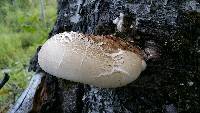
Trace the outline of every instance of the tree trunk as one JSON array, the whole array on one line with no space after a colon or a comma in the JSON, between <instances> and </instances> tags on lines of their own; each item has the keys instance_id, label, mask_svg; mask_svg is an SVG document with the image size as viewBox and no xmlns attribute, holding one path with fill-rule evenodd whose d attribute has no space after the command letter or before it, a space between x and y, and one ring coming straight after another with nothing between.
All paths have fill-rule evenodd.
<instances>
[{"instance_id":1,"label":"tree trunk","mask_svg":"<svg viewBox=\"0 0 200 113\"><path fill-rule=\"evenodd\" d=\"M54 35L66 31L72 31L81 32L85 34L106 35L115 35L122 38L127 38L135 41L137 45L141 47L147 54L152 54L150 50L156 50L155 57L147 61L147 68L136 81L124 87L112 89L105 89L73 82L66 80L60 79L48 74L45 74L35 94L32 107L30 110L31 113L70 113L75 112L92 113L96 112L105 113L158 113L163 112L167 113L188 112L200 112L200 66L199 68L200 60L200 6L199 1L177 0L165 0L163 1L151 0L73 0L58 0L57 20L53 29L49 35L49 38ZM117 26L113 24L113 20L119 17L120 13L124 13L123 28L121 32L117 31ZM42 72L37 63L37 53L31 61L30 69Z\"/></svg>"}]
</instances>

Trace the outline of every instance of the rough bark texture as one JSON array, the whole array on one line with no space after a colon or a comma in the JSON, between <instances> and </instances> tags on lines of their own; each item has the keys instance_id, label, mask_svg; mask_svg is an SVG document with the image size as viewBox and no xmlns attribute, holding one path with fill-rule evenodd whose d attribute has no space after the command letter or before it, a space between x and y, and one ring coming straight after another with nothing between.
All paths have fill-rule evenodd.
<instances>
[{"instance_id":1,"label":"rough bark texture","mask_svg":"<svg viewBox=\"0 0 200 113\"><path fill-rule=\"evenodd\" d=\"M49 36L66 31L76 31L88 34L104 35L111 34L124 38L135 40L140 47L147 53L151 50L155 50L161 54L160 57L156 57L152 60L147 60L147 68L136 81L122 88L110 89L103 89L77 83L73 83L69 81L57 78L47 74L42 80L42 84L38 89L34 98L33 108L32 108L31 112L44 113L68 113L77 112L92 113L96 112L105 113L154 113L163 112L167 113L188 112L200 112L200 66L199 68L200 60L200 6L199 1L191 0L166 0L162 1L158 0L58 0L58 13L57 20L53 29ZM122 32L118 32L114 23L113 25L113 20L118 17L120 13L125 13L124 19L123 30ZM37 63L37 54L31 62L31 68L34 70L39 70ZM133 28L129 28L132 24Z\"/></svg>"}]
</instances>

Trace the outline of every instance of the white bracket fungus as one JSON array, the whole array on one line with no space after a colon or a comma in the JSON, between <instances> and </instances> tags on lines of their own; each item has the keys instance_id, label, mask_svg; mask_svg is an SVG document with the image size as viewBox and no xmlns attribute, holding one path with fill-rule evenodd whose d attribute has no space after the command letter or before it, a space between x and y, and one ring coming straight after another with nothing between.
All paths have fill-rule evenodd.
<instances>
[{"instance_id":1,"label":"white bracket fungus","mask_svg":"<svg viewBox=\"0 0 200 113\"><path fill-rule=\"evenodd\" d=\"M38 61L41 68L48 73L57 77L81 83L93 85L98 87L109 88L120 87L128 84L135 80L145 68L146 64L142 57L138 48L134 47L118 38L111 36L103 36L85 35L80 33L72 32L65 32L56 35L49 39L45 43L38 54Z\"/></svg>"}]
</instances>

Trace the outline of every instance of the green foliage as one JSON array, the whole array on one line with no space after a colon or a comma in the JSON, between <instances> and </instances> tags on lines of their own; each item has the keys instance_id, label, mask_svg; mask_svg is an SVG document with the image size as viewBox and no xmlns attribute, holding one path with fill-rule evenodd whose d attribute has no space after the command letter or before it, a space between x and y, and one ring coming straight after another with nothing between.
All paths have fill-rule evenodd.
<instances>
[{"instance_id":1,"label":"green foliage","mask_svg":"<svg viewBox=\"0 0 200 113\"><path fill-rule=\"evenodd\" d=\"M31 58L36 50L37 46L42 44L46 39L53 25L56 18L56 0L50 0L46 1L45 8L45 12L46 16L45 20L40 20L40 5L39 1L29 0L0 0L0 71L1 69L0 76L0 81L3 77L3 71L7 70L10 76L10 80L6 84L0 91L0 113L5 112L9 109L10 104L14 102L26 87L31 77L31 73L27 72L27 69L30 58Z\"/></svg>"}]
</instances>

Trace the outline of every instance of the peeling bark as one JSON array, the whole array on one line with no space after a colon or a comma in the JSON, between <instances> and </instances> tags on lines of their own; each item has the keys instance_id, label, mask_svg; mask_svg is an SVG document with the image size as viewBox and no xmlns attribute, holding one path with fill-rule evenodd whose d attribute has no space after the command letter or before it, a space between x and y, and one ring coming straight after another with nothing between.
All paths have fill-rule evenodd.
<instances>
[{"instance_id":1,"label":"peeling bark","mask_svg":"<svg viewBox=\"0 0 200 113\"><path fill-rule=\"evenodd\" d=\"M38 86L41 86L41 81L43 81L42 78L44 75L43 73L37 73L39 74L35 74L32 78L29 84L29 85L19 98L13 107L10 108L9 113L26 113L30 111L32 109L33 101L34 96L37 95L36 89L37 90L38 90Z\"/></svg>"}]
</instances>

